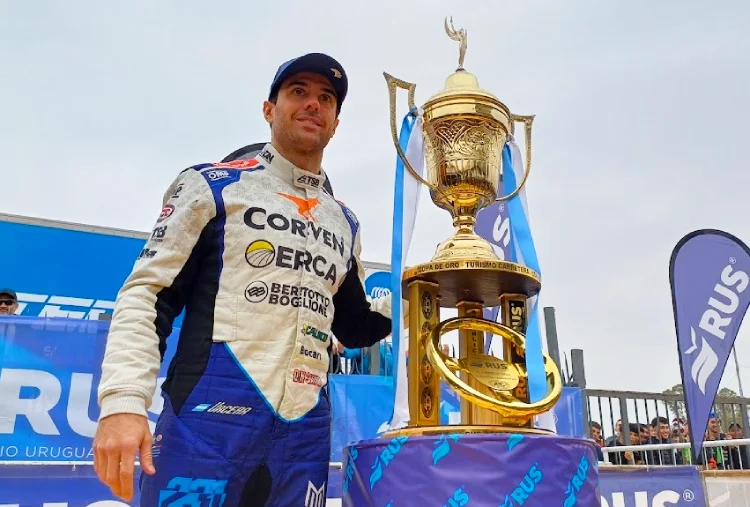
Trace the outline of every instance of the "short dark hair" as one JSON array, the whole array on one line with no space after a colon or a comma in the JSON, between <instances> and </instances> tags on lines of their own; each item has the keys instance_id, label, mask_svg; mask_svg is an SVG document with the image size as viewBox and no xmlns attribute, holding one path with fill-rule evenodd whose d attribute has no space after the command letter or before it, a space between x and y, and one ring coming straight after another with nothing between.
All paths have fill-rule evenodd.
<instances>
[{"instance_id":1,"label":"short dark hair","mask_svg":"<svg viewBox=\"0 0 750 507\"><path fill-rule=\"evenodd\" d=\"M664 424L669 425L669 423L668 418L659 416L660 417L655 417L651 422L651 428L655 428L661 424Z\"/></svg>"}]
</instances>

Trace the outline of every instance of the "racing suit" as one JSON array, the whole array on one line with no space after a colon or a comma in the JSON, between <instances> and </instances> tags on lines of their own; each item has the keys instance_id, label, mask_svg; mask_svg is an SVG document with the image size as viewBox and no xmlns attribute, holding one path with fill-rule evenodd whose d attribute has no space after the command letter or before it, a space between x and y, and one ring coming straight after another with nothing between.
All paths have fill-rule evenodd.
<instances>
[{"instance_id":1,"label":"racing suit","mask_svg":"<svg viewBox=\"0 0 750 507\"><path fill-rule=\"evenodd\" d=\"M369 299L364 292L358 221L352 212L323 189L324 171L319 176L295 167L268 144L255 159L200 165L182 171L164 196L164 206L152 234L118 296L106 348L99 391L102 418L115 413L146 414L156 387L157 376L174 319L186 309L175 355L162 386L164 406L155 428L153 450L156 475L141 474L141 505L287 506L321 507L325 504L330 450L330 406L326 386L332 332L347 348L367 347L390 335L391 297Z\"/></svg>"}]
</instances>

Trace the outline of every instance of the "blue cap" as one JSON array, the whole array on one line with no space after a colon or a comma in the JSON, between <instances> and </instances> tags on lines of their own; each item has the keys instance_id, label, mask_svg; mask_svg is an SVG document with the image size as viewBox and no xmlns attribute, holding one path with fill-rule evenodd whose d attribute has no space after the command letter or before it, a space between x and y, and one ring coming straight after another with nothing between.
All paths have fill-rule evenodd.
<instances>
[{"instance_id":1,"label":"blue cap","mask_svg":"<svg viewBox=\"0 0 750 507\"><path fill-rule=\"evenodd\" d=\"M348 78L343 68L339 62L328 55L321 53L311 53L295 58L284 63L279 67L271 85L269 93L269 100L277 94L282 83L288 78L296 74L303 72L309 72L321 75L328 79L331 83L336 94L337 104L337 113L340 111L348 90Z\"/></svg>"}]
</instances>

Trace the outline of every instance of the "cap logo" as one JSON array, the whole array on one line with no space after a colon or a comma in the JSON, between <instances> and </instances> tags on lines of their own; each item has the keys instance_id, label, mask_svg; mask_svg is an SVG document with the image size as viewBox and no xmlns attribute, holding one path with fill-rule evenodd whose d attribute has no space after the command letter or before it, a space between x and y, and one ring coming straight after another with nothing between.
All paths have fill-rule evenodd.
<instances>
[{"instance_id":1,"label":"cap logo","mask_svg":"<svg viewBox=\"0 0 750 507\"><path fill-rule=\"evenodd\" d=\"M335 68L333 68L329 69L333 72L334 77L338 79L342 78L342 74L341 71Z\"/></svg>"}]
</instances>

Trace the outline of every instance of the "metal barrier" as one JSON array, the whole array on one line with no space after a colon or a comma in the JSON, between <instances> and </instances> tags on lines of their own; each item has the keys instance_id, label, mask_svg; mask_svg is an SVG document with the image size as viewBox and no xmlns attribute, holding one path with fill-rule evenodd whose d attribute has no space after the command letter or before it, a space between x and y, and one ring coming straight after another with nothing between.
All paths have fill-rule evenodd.
<instances>
[{"instance_id":1,"label":"metal barrier","mask_svg":"<svg viewBox=\"0 0 750 507\"><path fill-rule=\"evenodd\" d=\"M617 434L618 423L625 427L631 423L650 426L656 418L662 417L668 420L670 425L670 437L673 429L678 429L677 436L688 436L678 431L685 426L686 416L683 396L679 394L655 393L585 389L586 400L584 417L586 421L595 422L601 425L603 439L606 441ZM749 426L748 418L749 398L730 396L718 396L714 405L714 411L718 414L722 424L722 431L727 432L735 428L741 431ZM629 432L624 433L625 445L631 445ZM674 426L676 419L678 424Z\"/></svg>"}]
</instances>

